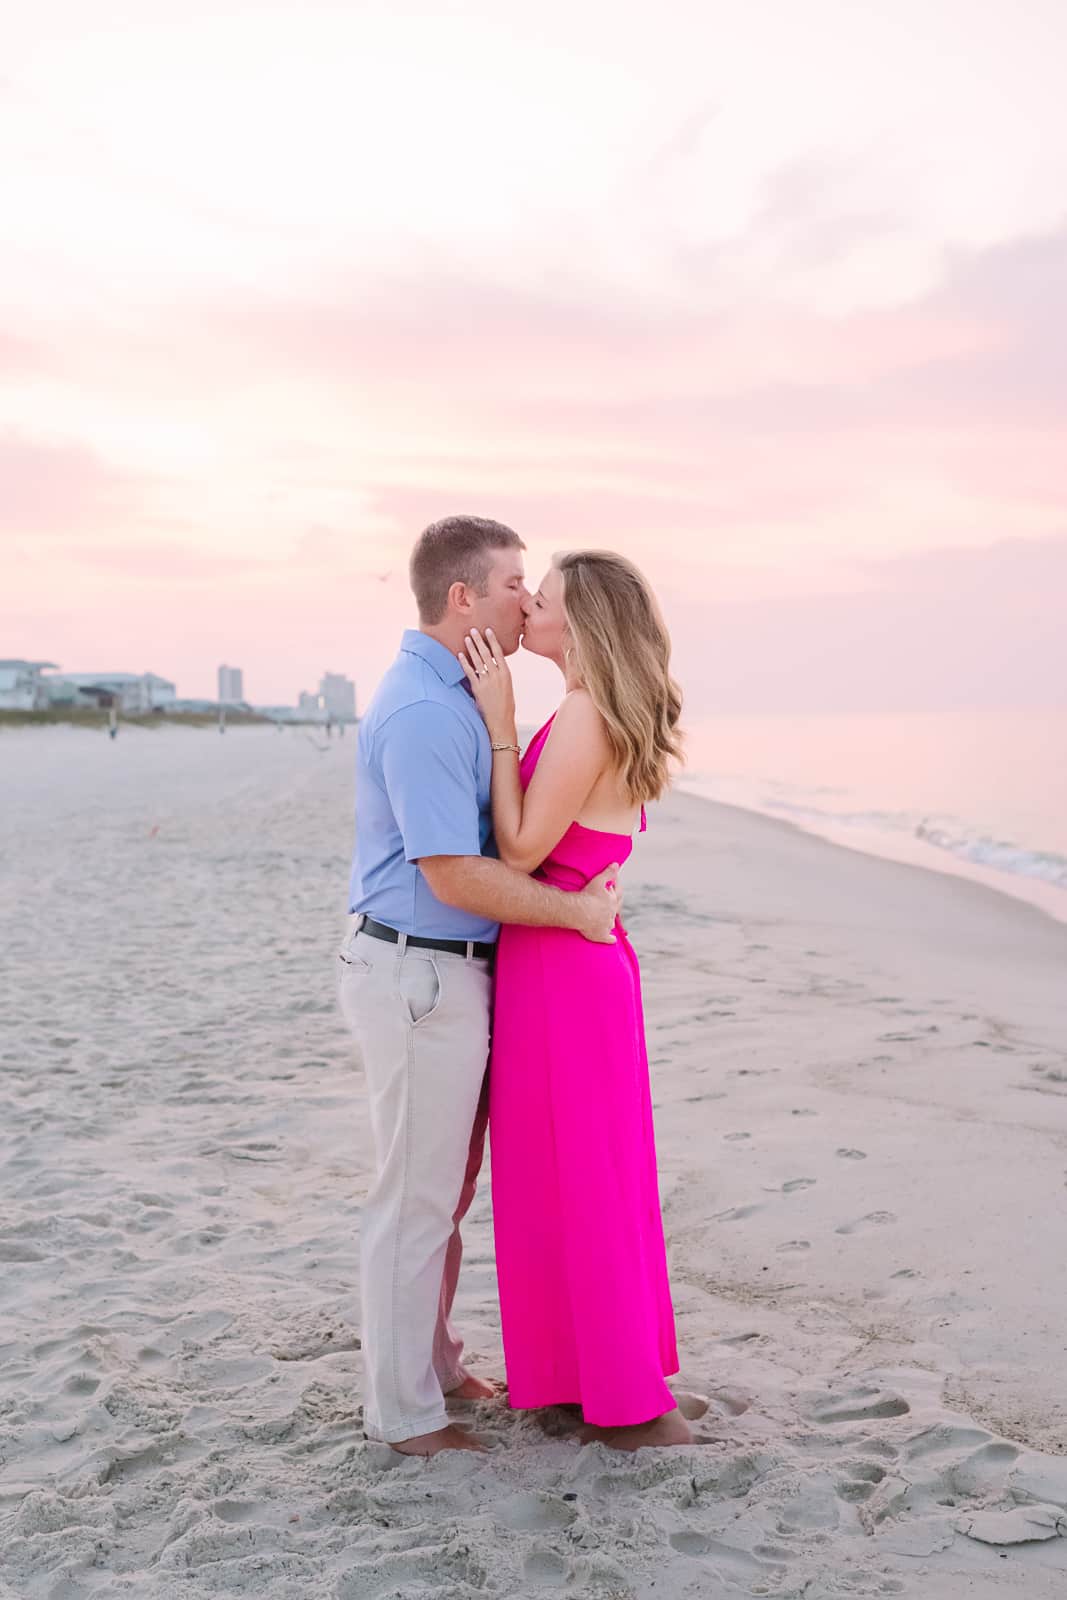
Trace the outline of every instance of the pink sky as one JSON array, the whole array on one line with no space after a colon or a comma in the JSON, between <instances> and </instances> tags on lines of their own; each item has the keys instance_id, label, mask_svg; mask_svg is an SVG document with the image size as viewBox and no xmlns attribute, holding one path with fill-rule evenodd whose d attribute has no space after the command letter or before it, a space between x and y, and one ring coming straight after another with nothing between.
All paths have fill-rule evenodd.
<instances>
[{"instance_id":1,"label":"pink sky","mask_svg":"<svg viewBox=\"0 0 1067 1600\"><path fill-rule=\"evenodd\" d=\"M227 4L45 0L8 27L0 89L0 518L7 576L0 595L0 656L48 657L69 670L156 670L189 695L212 694L219 661L241 664L253 700L290 702L326 669L353 674L364 699L412 615L404 576L409 543L430 518L461 509L508 520L526 537L534 580L557 547L613 545L642 563L663 596L691 706L698 709L876 709L1064 703L1067 576L1067 107L1060 86L1067 22L1060 0L903 0L875 9L826 0L659 5L607 3ZM522 667L532 716L552 694L543 672Z\"/></svg>"}]
</instances>

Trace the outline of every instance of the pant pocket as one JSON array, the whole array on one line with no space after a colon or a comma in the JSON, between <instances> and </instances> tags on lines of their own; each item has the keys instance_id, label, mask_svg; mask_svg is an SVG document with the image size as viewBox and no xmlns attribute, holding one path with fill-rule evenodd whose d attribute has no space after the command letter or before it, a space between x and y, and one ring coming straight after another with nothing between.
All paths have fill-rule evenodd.
<instances>
[{"instance_id":1,"label":"pant pocket","mask_svg":"<svg viewBox=\"0 0 1067 1600\"><path fill-rule=\"evenodd\" d=\"M405 956L401 962L398 977L398 988L410 1022L414 1028L425 1024L438 1010L441 1002L443 987L440 972L435 958Z\"/></svg>"},{"instance_id":2,"label":"pant pocket","mask_svg":"<svg viewBox=\"0 0 1067 1600\"><path fill-rule=\"evenodd\" d=\"M355 947L359 929L354 929L346 935L338 952L342 972L368 973L372 970L370 962L357 953Z\"/></svg>"}]
</instances>

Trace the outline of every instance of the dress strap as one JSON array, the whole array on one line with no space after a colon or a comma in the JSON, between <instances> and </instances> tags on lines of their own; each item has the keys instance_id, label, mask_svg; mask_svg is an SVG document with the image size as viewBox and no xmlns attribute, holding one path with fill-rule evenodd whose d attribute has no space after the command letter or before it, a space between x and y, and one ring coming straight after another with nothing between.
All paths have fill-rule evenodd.
<instances>
[{"instance_id":1,"label":"dress strap","mask_svg":"<svg viewBox=\"0 0 1067 1600\"><path fill-rule=\"evenodd\" d=\"M646 832L647 824L646 814L644 805L642 803L640 815L640 819L639 832Z\"/></svg>"}]
</instances>

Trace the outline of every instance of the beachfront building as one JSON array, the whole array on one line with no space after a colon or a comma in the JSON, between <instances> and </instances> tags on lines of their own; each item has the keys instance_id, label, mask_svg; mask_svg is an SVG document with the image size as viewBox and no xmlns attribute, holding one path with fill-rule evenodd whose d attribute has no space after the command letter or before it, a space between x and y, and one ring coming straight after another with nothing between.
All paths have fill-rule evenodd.
<instances>
[{"instance_id":1,"label":"beachfront building","mask_svg":"<svg viewBox=\"0 0 1067 1600\"><path fill-rule=\"evenodd\" d=\"M166 709L174 703L176 695L175 684L153 673L134 674L126 673L63 673L63 682L74 687L84 698L111 703L126 714L144 714L156 709Z\"/></svg>"},{"instance_id":2,"label":"beachfront building","mask_svg":"<svg viewBox=\"0 0 1067 1600\"><path fill-rule=\"evenodd\" d=\"M218 669L218 700L221 705L236 705L244 702L243 681L243 669L226 665L220 665Z\"/></svg>"},{"instance_id":3,"label":"beachfront building","mask_svg":"<svg viewBox=\"0 0 1067 1600\"><path fill-rule=\"evenodd\" d=\"M13 659L0 659L0 709L29 711L41 709L48 705L49 699L45 680L42 675L46 669L55 669L56 663Z\"/></svg>"},{"instance_id":4,"label":"beachfront building","mask_svg":"<svg viewBox=\"0 0 1067 1600\"><path fill-rule=\"evenodd\" d=\"M319 688L319 698L325 710L327 719L332 722L351 723L356 722L356 697L355 684L345 676L327 672L322 677Z\"/></svg>"},{"instance_id":5,"label":"beachfront building","mask_svg":"<svg viewBox=\"0 0 1067 1600\"><path fill-rule=\"evenodd\" d=\"M276 723L296 723L306 720L297 707L278 705L257 705L252 708L256 715Z\"/></svg>"},{"instance_id":6,"label":"beachfront building","mask_svg":"<svg viewBox=\"0 0 1067 1600\"><path fill-rule=\"evenodd\" d=\"M48 706L55 707L85 706L96 703L96 698L80 688L68 678L60 673L50 673L42 678L42 684L46 693Z\"/></svg>"},{"instance_id":7,"label":"beachfront building","mask_svg":"<svg viewBox=\"0 0 1067 1600\"><path fill-rule=\"evenodd\" d=\"M321 695L306 691L301 691L298 697L297 713L301 721L326 721L326 711L324 702Z\"/></svg>"},{"instance_id":8,"label":"beachfront building","mask_svg":"<svg viewBox=\"0 0 1067 1600\"><path fill-rule=\"evenodd\" d=\"M355 723L357 719L356 712L355 683L340 674L325 673L321 679L318 692L301 691L298 697L297 714L299 720L333 724Z\"/></svg>"}]
</instances>

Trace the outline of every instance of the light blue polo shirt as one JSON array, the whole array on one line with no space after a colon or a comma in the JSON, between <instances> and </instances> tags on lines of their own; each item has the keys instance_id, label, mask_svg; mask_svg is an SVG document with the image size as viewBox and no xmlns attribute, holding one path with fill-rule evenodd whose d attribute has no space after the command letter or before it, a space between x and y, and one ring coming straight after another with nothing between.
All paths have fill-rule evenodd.
<instances>
[{"instance_id":1,"label":"light blue polo shirt","mask_svg":"<svg viewBox=\"0 0 1067 1600\"><path fill-rule=\"evenodd\" d=\"M488 733L457 658L442 644L417 630L406 630L398 657L385 675L360 722L357 741L356 780L357 837L350 882L349 910L366 914L402 932L428 937L489 942L497 938L500 925L439 902L416 863L420 857L496 855L491 836L490 792L492 757Z\"/></svg>"}]
</instances>

